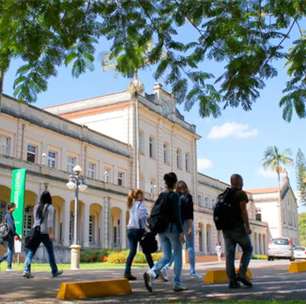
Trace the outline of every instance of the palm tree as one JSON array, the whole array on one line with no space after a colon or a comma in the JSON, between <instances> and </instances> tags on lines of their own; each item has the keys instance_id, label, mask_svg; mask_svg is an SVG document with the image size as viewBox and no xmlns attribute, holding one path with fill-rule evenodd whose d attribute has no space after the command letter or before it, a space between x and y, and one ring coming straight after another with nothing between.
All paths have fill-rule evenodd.
<instances>
[{"instance_id":1,"label":"palm tree","mask_svg":"<svg viewBox=\"0 0 306 304\"><path fill-rule=\"evenodd\" d=\"M285 166L291 165L293 164L293 160L290 156L291 154L290 150L286 149L286 150L282 152L275 146L269 146L264 153L263 163L263 167L266 169L270 169L275 172L276 172L278 178L279 192L280 190L280 174L286 171Z\"/></svg>"}]
</instances>

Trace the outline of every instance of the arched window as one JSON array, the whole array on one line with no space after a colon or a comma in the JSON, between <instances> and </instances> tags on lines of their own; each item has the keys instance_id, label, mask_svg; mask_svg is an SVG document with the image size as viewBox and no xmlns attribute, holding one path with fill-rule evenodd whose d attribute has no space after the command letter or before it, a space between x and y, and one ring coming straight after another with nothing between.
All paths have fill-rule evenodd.
<instances>
[{"instance_id":1,"label":"arched window","mask_svg":"<svg viewBox=\"0 0 306 304\"><path fill-rule=\"evenodd\" d=\"M170 161L169 157L170 153L169 144L165 143L163 145L163 158L164 164L165 164L169 165Z\"/></svg>"},{"instance_id":2,"label":"arched window","mask_svg":"<svg viewBox=\"0 0 306 304\"><path fill-rule=\"evenodd\" d=\"M155 156L155 150L154 152L155 146L155 141L153 137L151 135L149 138L149 156L150 158L154 158Z\"/></svg>"},{"instance_id":3,"label":"arched window","mask_svg":"<svg viewBox=\"0 0 306 304\"><path fill-rule=\"evenodd\" d=\"M144 154L145 150L145 144L144 133L141 129L139 132L139 150L141 154Z\"/></svg>"},{"instance_id":4,"label":"arched window","mask_svg":"<svg viewBox=\"0 0 306 304\"><path fill-rule=\"evenodd\" d=\"M176 157L177 167L178 169L182 169L182 150L179 148L177 148L176 153Z\"/></svg>"},{"instance_id":5,"label":"arched window","mask_svg":"<svg viewBox=\"0 0 306 304\"><path fill-rule=\"evenodd\" d=\"M190 172L190 155L191 154L187 153L185 155L185 170L188 172Z\"/></svg>"}]
</instances>

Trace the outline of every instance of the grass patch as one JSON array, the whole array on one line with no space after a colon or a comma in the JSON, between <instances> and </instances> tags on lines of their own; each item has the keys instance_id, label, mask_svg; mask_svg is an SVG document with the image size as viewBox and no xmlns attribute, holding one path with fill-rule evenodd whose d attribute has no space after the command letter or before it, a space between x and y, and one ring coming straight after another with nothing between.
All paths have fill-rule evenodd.
<instances>
[{"instance_id":1,"label":"grass patch","mask_svg":"<svg viewBox=\"0 0 306 304\"><path fill-rule=\"evenodd\" d=\"M114 269L124 269L125 265L123 264L100 263L99 263L81 263L79 267L83 270L95 270ZM50 267L48 263L32 263L31 268L32 272L50 272ZM12 268L16 271L23 271L23 264L21 263L19 264L15 263ZM57 264L59 269L65 270L69 270L70 268L70 264ZM6 262L4 261L0 266L0 272L4 272L6 269ZM133 265L133 268L142 268L146 266L146 264L136 264L138 265Z\"/></svg>"},{"instance_id":2,"label":"grass patch","mask_svg":"<svg viewBox=\"0 0 306 304\"><path fill-rule=\"evenodd\" d=\"M206 301L201 301L185 302L187 301L181 302L169 302L167 303L184 304L194 303L213 304L305 304L306 302L303 300L256 300L216 300L208 301L204 300Z\"/></svg>"}]
</instances>

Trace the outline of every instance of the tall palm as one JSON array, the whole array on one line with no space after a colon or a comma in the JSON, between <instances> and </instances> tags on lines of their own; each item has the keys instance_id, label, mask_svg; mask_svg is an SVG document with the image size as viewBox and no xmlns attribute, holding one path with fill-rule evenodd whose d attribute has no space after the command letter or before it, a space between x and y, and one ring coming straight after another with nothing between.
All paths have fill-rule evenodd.
<instances>
[{"instance_id":1,"label":"tall palm","mask_svg":"<svg viewBox=\"0 0 306 304\"><path fill-rule=\"evenodd\" d=\"M277 174L278 179L279 191L280 189L280 176L282 172L285 172L285 167L293 164L293 160L290 156L291 154L290 150L287 149L282 152L275 146L269 146L264 153L263 163L263 167L267 169L271 169L273 171Z\"/></svg>"}]
</instances>

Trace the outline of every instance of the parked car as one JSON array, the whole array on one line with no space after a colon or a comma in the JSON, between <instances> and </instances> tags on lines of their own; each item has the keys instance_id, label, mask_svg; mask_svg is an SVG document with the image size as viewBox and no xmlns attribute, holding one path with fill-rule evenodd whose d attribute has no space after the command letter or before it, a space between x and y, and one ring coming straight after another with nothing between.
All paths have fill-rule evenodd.
<instances>
[{"instance_id":1,"label":"parked car","mask_svg":"<svg viewBox=\"0 0 306 304\"><path fill-rule=\"evenodd\" d=\"M293 252L294 250L294 258L297 259L306 259L306 248L302 246L295 246Z\"/></svg>"},{"instance_id":2,"label":"parked car","mask_svg":"<svg viewBox=\"0 0 306 304\"><path fill-rule=\"evenodd\" d=\"M282 237L280 238L276 238L271 240L269 244L268 251L268 260L270 261L276 259L285 259L294 260L293 247L291 240L288 238Z\"/></svg>"}]
</instances>

